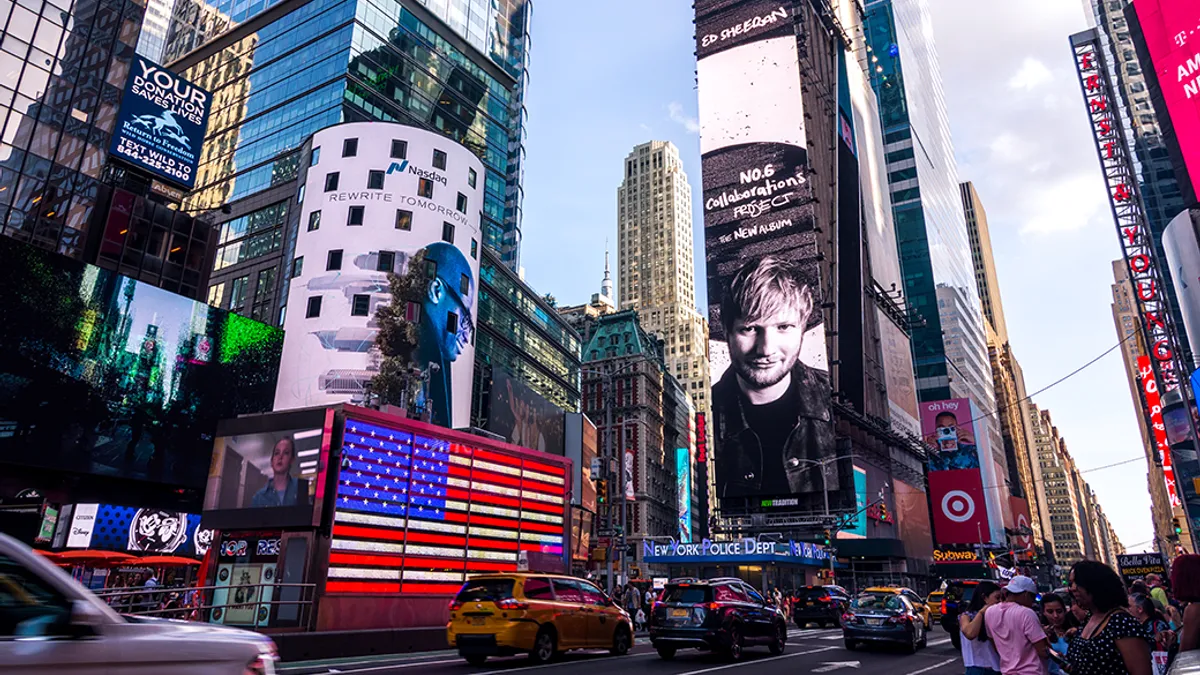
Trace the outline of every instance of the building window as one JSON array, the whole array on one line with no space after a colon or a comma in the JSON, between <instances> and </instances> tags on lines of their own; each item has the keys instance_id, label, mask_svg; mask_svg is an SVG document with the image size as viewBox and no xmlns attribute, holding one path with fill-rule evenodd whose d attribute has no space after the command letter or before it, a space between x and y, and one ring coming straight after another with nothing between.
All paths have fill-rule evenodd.
<instances>
[{"instance_id":1,"label":"building window","mask_svg":"<svg viewBox=\"0 0 1200 675\"><path fill-rule=\"evenodd\" d=\"M303 268L303 256L299 256L294 259L292 264L291 273L291 278L296 278L301 276Z\"/></svg>"},{"instance_id":2,"label":"building window","mask_svg":"<svg viewBox=\"0 0 1200 675\"><path fill-rule=\"evenodd\" d=\"M477 181L477 172L473 169L469 168L468 173L468 182L470 187L475 188Z\"/></svg>"},{"instance_id":3,"label":"building window","mask_svg":"<svg viewBox=\"0 0 1200 675\"><path fill-rule=\"evenodd\" d=\"M320 316L321 304L322 296L314 296L307 299L306 318L315 318Z\"/></svg>"},{"instance_id":4,"label":"building window","mask_svg":"<svg viewBox=\"0 0 1200 675\"><path fill-rule=\"evenodd\" d=\"M306 185L301 185L298 190L297 195L297 203L303 203L306 189Z\"/></svg>"},{"instance_id":5,"label":"building window","mask_svg":"<svg viewBox=\"0 0 1200 675\"><path fill-rule=\"evenodd\" d=\"M307 227L308 231L314 231L319 229L321 218L321 210L317 210L310 213Z\"/></svg>"},{"instance_id":6,"label":"building window","mask_svg":"<svg viewBox=\"0 0 1200 675\"><path fill-rule=\"evenodd\" d=\"M412 227L412 212L407 210L399 209L396 212L395 228L400 230L411 231Z\"/></svg>"},{"instance_id":7,"label":"building window","mask_svg":"<svg viewBox=\"0 0 1200 675\"><path fill-rule=\"evenodd\" d=\"M325 192L332 192L338 190L339 178L339 172L329 172L325 178Z\"/></svg>"},{"instance_id":8,"label":"building window","mask_svg":"<svg viewBox=\"0 0 1200 675\"><path fill-rule=\"evenodd\" d=\"M365 207L360 205L349 207L347 224L350 226L360 226L364 224L365 211Z\"/></svg>"},{"instance_id":9,"label":"building window","mask_svg":"<svg viewBox=\"0 0 1200 675\"><path fill-rule=\"evenodd\" d=\"M418 196L429 199L433 197L433 182L424 178L420 178L418 188Z\"/></svg>"},{"instance_id":10,"label":"building window","mask_svg":"<svg viewBox=\"0 0 1200 675\"><path fill-rule=\"evenodd\" d=\"M454 239L455 227L452 223L444 222L443 225L442 240L448 243L454 243Z\"/></svg>"},{"instance_id":11,"label":"building window","mask_svg":"<svg viewBox=\"0 0 1200 675\"><path fill-rule=\"evenodd\" d=\"M310 154L310 167L315 165L319 162L320 152L320 146L313 148Z\"/></svg>"},{"instance_id":12,"label":"building window","mask_svg":"<svg viewBox=\"0 0 1200 675\"><path fill-rule=\"evenodd\" d=\"M354 294L352 301L352 307L351 316L368 316L370 308L370 296L366 294Z\"/></svg>"},{"instance_id":13,"label":"building window","mask_svg":"<svg viewBox=\"0 0 1200 675\"><path fill-rule=\"evenodd\" d=\"M277 268L271 267L260 270L257 276L253 307L251 313L251 318L265 322L270 318L271 300L274 294L275 277Z\"/></svg>"},{"instance_id":14,"label":"building window","mask_svg":"<svg viewBox=\"0 0 1200 675\"><path fill-rule=\"evenodd\" d=\"M230 303L230 310L234 312L242 312L245 308L249 275L232 280L231 284Z\"/></svg>"},{"instance_id":15,"label":"building window","mask_svg":"<svg viewBox=\"0 0 1200 675\"><path fill-rule=\"evenodd\" d=\"M447 311L446 331L452 334L456 334L458 330L458 323L459 317L454 311Z\"/></svg>"},{"instance_id":16,"label":"building window","mask_svg":"<svg viewBox=\"0 0 1200 675\"><path fill-rule=\"evenodd\" d=\"M384 179L385 173L381 170L370 170L368 176L368 180L367 189L382 190L384 187Z\"/></svg>"},{"instance_id":17,"label":"building window","mask_svg":"<svg viewBox=\"0 0 1200 675\"><path fill-rule=\"evenodd\" d=\"M391 145L391 150L390 157L398 159L402 159L406 158L407 152L407 142L402 140L392 140Z\"/></svg>"},{"instance_id":18,"label":"building window","mask_svg":"<svg viewBox=\"0 0 1200 675\"><path fill-rule=\"evenodd\" d=\"M471 281L469 276L463 273L460 277L460 295L467 296L470 290L470 285Z\"/></svg>"},{"instance_id":19,"label":"building window","mask_svg":"<svg viewBox=\"0 0 1200 675\"><path fill-rule=\"evenodd\" d=\"M466 196L462 193L458 193L456 206L458 211L462 213L466 213L467 209L468 201Z\"/></svg>"},{"instance_id":20,"label":"building window","mask_svg":"<svg viewBox=\"0 0 1200 675\"><path fill-rule=\"evenodd\" d=\"M338 249L336 250L330 250L327 255L327 271L340 270L342 266L343 250Z\"/></svg>"},{"instance_id":21,"label":"building window","mask_svg":"<svg viewBox=\"0 0 1200 675\"><path fill-rule=\"evenodd\" d=\"M473 238L471 241L470 250L470 254L473 259L477 258L478 250L478 242Z\"/></svg>"},{"instance_id":22,"label":"building window","mask_svg":"<svg viewBox=\"0 0 1200 675\"><path fill-rule=\"evenodd\" d=\"M220 307L222 300L224 299L225 283L223 282L210 287L208 297L208 304L215 307Z\"/></svg>"},{"instance_id":23,"label":"building window","mask_svg":"<svg viewBox=\"0 0 1200 675\"><path fill-rule=\"evenodd\" d=\"M356 138L344 139L342 155L344 157L354 157L357 155L358 143L358 139Z\"/></svg>"},{"instance_id":24,"label":"building window","mask_svg":"<svg viewBox=\"0 0 1200 675\"><path fill-rule=\"evenodd\" d=\"M440 150L433 150L433 157L432 162L435 169L445 170L447 165L447 156L445 152Z\"/></svg>"},{"instance_id":25,"label":"building window","mask_svg":"<svg viewBox=\"0 0 1200 675\"><path fill-rule=\"evenodd\" d=\"M380 251L378 255L377 267L377 271L386 272L391 272L394 270L395 258L395 253L391 251Z\"/></svg>"}]
</instances>

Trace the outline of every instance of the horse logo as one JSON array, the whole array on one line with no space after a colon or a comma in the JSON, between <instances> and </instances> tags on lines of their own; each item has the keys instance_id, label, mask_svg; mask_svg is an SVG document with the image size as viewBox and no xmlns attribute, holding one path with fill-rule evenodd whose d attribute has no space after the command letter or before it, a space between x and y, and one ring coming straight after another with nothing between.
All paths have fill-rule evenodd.
<instances>
[{"instance_id":1,"label":"horse logo","mask_svg":"<svg viewBox=\"0 0 1200 675\"><path fill-rule=\"evenodd\" d=\"M174 112L169 110L164 110L160 115L147 114L134 117L130 124L144 127L155 136L163 137L186 147L189 141L183 128Z\"/></svg>"}]
</instances>

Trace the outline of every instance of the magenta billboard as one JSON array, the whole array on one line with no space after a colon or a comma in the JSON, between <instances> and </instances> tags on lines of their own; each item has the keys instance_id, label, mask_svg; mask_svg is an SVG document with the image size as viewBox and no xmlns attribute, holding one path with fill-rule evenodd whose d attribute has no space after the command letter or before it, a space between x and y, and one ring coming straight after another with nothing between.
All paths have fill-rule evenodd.
<instances>
[{"instance_id":1,"label":"magenta billboard","mask_svg":"<svg viewBox=\"0 0 1200 675\"><path fill-rule=\"evenodd\" d=\"M1175 134L1177 147L1187 171L1189 185L1193 195L1200 195L1200 3L1195 0L1134 0L1134 7L1166 109L1158 111L1161 116L1166 111Z\"/></svg>"}]
</instances>

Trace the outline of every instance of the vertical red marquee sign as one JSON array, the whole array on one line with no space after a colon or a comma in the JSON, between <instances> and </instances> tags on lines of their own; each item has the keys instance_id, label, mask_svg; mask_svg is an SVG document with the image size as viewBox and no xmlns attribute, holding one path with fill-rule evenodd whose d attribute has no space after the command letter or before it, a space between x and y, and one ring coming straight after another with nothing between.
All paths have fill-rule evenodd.
<instances>
[{"instance_id":1,"label":"vertical red marquee sign","mask_svg":"<svg viewBox=\"0 0 1200 675\"><path fill-rule=\"evenodd\" d=\"M1155 447L1165 469L1179 465L1182 482L1171 486L1179 500L1178 488L1182 486L1184 507L1192 523L1200 522L1200 499L1186 465L1174 462L1168 444L1157 440L1160 429L1164 433L1160 395L1177 391L1187 405L1192 400L1184 367L1177 355L1177 334L1163 291L1164 285L1150 232L1146 225L1138 183L1118 108L1120 102L1113 96L1108 66L1095 29L1072 35L1071 44L1115 223L1138 309L1142 334L1150 353L1145 358L1149 373L1154 377L1156 406L1148 399L1146 385L1142 389L1144 408L1156 435ZM1159 413L1155 419L1152 411L1157 409Z\"/></svg>"},{"instance_id":2,"label":"vertical red marquee sign","mask_svg":"<svg viewBox=\"0 0 1200 675\"><path fill-rule=\"evenodd\" d=\"M1151 422L1151 429L1156 447L1161 456L1164 478L1172 508L1177 508L1183 505L1178 495L1174 470L1171 460L1171 454L1162 416L1161 400L1149 357L1144 355L1138 357L1137 362L1142 388Z\"/></svg>"}]
</instances>

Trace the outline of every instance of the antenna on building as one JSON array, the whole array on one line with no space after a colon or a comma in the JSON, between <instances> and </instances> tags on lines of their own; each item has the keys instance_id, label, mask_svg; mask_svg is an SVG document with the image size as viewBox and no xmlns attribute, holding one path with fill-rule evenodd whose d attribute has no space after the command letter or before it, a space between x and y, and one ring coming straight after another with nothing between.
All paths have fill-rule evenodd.
<instances>
[{"instance_id":1,"label":"antenna on building","mask_svg":"<svg viewBox=\"0 0 1200 675\"><path fill-rule=\"evenodd\" d=\"M610 299L612 298L613 287L610 273L609 260L609 255L608 242L606 237L605 250L605 257L604 278L602 282L601 295Z\"/></svg>"}]
</instances>

